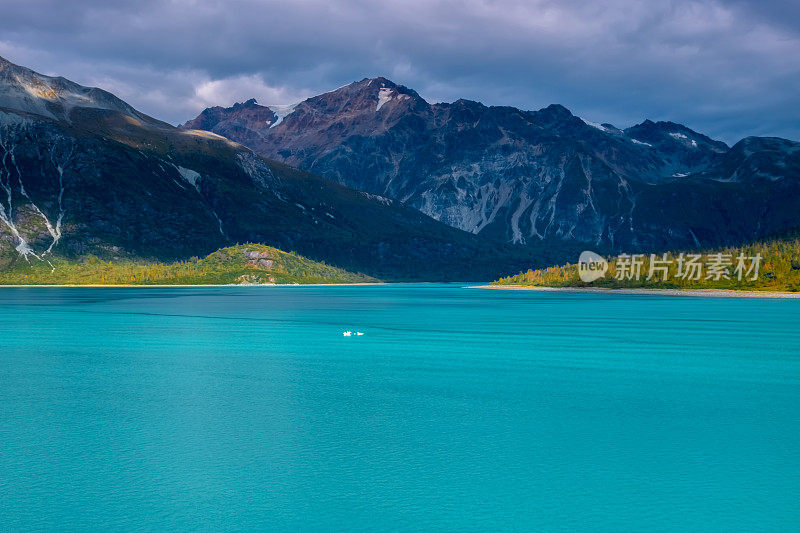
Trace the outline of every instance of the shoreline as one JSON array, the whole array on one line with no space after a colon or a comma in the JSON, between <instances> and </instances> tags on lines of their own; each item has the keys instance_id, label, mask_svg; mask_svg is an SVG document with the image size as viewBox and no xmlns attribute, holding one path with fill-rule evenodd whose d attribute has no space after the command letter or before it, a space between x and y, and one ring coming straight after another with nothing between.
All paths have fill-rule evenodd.
<instances>
[{"instance_id":1,"label":"shoreline","mask_svg":"<svg viewBox=\"0 0 800 533\"><path fill-rule=\"evenodd\" d=\"M182 287L191 288L214 287L218 288L223 287L320 287L343 286L364 286L383 285L387 284L377 282L373 283L363 282L365 283L341 283L307 284L276 284L272 283L262 284L0 284L0 289L5 288L33 288L37 287L46 288L60 288L64 287L75 288L87 287L94 288L173 288Z\"/></svg>"},{"instance_id":2,"label":"shoreline","mask_svg":"<svg viewBox=\"0 0 800 533\"><path fill-rule=\"evenodd\" d=\"M462 288L476 289L552 292L557 292L585 294L627 294L698 297L786 299L800 299L800 292L777 292L722 289L660 289L638 288L622 288L616 289L600 287L557 287L514 285L466 285ZM348 286L378 286L388 284L384 282L362 282L356 283L291 284L135 284L0 284L0 288L139 288L204 288L269 287L325 287Z\"/></svg>"},{"instance_id":3,"label":"shoreline","mask_svg":"<svg viewBox=\"0 0 800 533\"><path fill-rule=\"evenodd\" d=\"M592 294L635 294L677 296L711 297L746 298L793 299L800 299L800 293L786 292L751 291L723 289L664 289L626 288L614 289L598 287L556 287L513 285L480 285L466 288L501 290L527 290L549 292L562 292Z\"/></svg>"}]
</instances>

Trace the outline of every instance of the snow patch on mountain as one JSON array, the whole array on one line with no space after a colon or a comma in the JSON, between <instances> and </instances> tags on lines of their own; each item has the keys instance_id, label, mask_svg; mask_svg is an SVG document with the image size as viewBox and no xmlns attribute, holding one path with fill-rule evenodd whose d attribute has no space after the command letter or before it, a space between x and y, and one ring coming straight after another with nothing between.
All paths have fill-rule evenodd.
<instances>
[{"instance_id":1,"label":"snow patch on mountain","mask_svg":"<svg viewBox=\"0 0 800 533\"><path fill-rule=\"evenodd\" d=\"M383 196L378 195L362 191L361 190L361 195L368 199L370 199L381 203L385 205L392 205L392 200Z\"/></svg>"},{"instance_id":2,"label":"snow patch on mountain","mask_svg":"<svg viewBox=\"0 0 800 533\"><path fill-rule=\"evenodd\" d=\"M631 141L635 144L651 147L652 147L652 144L646 142L640 141L636 139L631 139Z\"/></svg>"},{"instance_id":3,"label":"snow patch on mountain","mask_svg":"<svg viewBox=\"0 0 800 533\"><path fill-rule=\"evenodd\" d=\"M175 167L183 179L197 189L197 182L200 177L199 173L193 170L180 166Z\"/></svg>"},{"instance_id":4,"label":"snow patch on mountain","mask_svg":"<svg viewBox=\"0 0 800 533\"><path fill-rule=\"evenodd\" d=\"M393 99L393 89L384 87L379 90L378 99L378 103L376 108L376 112L380 110L383 105Z\"/></svg>"},{"instance_id":5,"label":"snow patch on mountain","mask_svg":"<svg viewBox=\"0 0 800 533\"><path fill-rule=\"evenodd\" d=\"M278 117L273 124L271 124L270 128L274 127L281 123L286 117L293 113L295 109L299 104L300 102L296 103L287 105L273 105L267 107Z\"/></svg>"},{"instance_id":6,"label":"snow patch on mountain","mask_svg":"<svg viewBox=\"0 0 800 533\"><path fill-rule=\"evenodd\" d=\"M51 163L58 176L57 217L54 224L48 217L43 209L38 206L26 188L25 183L32 175L24 173L18 162L16 150L25 138L28 121L22 120L17 122L7 121L0 128L0 187L5 193L6 207L0 200L0 219L17 242L15 249L28 261L30 256L49 263L45 257L62 238L62 224L65 213L63 201L65 187L63 174L72 161L74 144L69 141L64 142L62 137L54 137L48 140L52 142L51 146L39 152L40 160ZM30 234L31 227L24 228L19 226L19 222L29 221L31 216L41 219L52 241L42 254L36 254L26 234ZM27 211L27 215L13 215Z\"/></svg>"},{"instance_id":7,"label":"snow patch on mountain","mask_svg":"<svg viewBox=\"0 0 800 533\"><path fill-rule=\"evenodd\" d=\"M582 121L586 124L599 130L607 133L609 132L608 128L605 127L598 123L589 121L581 117L580 117Z\"/></svg>"}]
</instances>

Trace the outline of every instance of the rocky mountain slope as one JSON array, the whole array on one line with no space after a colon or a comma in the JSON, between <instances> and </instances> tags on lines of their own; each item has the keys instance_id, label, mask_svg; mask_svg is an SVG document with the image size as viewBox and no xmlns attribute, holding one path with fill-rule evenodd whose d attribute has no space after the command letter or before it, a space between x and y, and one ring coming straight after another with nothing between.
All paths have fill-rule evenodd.
<instances>
[{"instance_id":1,"label":"rocky mountain slope","mask_svg":"<svg viewBox=\"0 0 800 533\"><path fill-rule=\"evenodd\" d=\"M680 248L742 242L800 225L800 144L780 139L747 138L732 148L677 123L647 121L627 129L585 121L558 104L536 111L487 106L467 100L430 105L414 91L383 78L365 79L285 108L259 106L254 99L228 108L212 107L182 127L212 131L244 143L258 153L316 173L347 186L397 200L447 224L487 238L528 245L557 241L585 244L608 250Z\"/></svg>"},{"instance_id":2,"label":"rocky mountain slope","mask_svg":"<svg viewBox=\"0 0 800 533\"><path fill-rule=\"evenodd\" d=\"M245 147L211 132L179 129L142 114L109 93L40 74L0 58L0 266L22 261L54 263L50 257L76 258L92 254L105 258L145 258L165 261L206 255L221 247L242 242L263 243L352 270L387 279L484 279L538 258L447 226L399 202L372 194L355 191L319 177L261 157Z\"/></svg>"}]
</instances>

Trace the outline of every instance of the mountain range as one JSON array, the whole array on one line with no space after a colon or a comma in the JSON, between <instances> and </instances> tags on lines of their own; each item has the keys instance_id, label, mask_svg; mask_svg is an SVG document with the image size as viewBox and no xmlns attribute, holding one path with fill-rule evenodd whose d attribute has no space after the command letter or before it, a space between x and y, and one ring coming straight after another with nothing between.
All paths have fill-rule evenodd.
<instances>
[{"instance_id":1,"label":"mountain range","mask_svg":"<svg viewBox=\"0 0 800 533\"><path fill-rule=\"evenodd\" d=\"M81 86L60 77L48 77L0 58L0 259L6 263L23 260L47 261L48 253L78 258L91 254L110 259L134 257L169 261L204 255L224 246L245 242L264 243L351 270L387 279L485 279L514 264L520 267L534 259L529 251L521 251L508 244L486 240L437 221L400 202L366 192L353 190L318 176L261 157L243 145L208 131L179 129L141 113L106 91Z\"/></svg>"},{"instance_id":2,"label":"mountain range","mask_svg":"<svg viewBox=\"0 0 800 533\"><path fill-rule=\"evenodd\" d=\"M730 147L678 123L646 121L625 129L581 119L559 104L534 111L492 106L468 100L430 104L414 91L382 77L362 80L289 106L261 106L254 99L225 108L211 107L181 127L212 131L242 143L262 155L320 175L349 187L394 199L451 226L487 238L522 245L559 241L578 242L612 251L658 250L744 242L797 226L800 218L800 143L777 138L749 137Z\"/></svg>"},{"instance_id":3,"label":"mountain range","mask_svg":"<svg viewBox=\"0 0 800 533\"><path fill-rule=\"evenodd\" d=\"M184 260L239 243L262 243L353 271L389 280L480 280L572 259L581 249L645 251L744 242L800 225L800 144L783 139L749 137L730 147L679 124L647 121L627 129L585 121L558 104L533 112L466 101L430 104L414 91L383 78L366 79L290 106L260 106L255 100L207 110L178 128L142 113L109 92L38 73L0 58L0 268L23 261L51 263L49 257L83 258L93 254L104 259Z\"/></svg>"}]
</instances>

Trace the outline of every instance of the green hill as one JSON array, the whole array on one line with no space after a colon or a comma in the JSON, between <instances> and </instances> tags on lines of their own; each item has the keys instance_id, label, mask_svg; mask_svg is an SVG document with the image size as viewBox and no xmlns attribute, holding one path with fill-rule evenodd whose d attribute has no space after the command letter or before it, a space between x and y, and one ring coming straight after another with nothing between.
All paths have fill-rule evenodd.
<instances>
[{"instance_id":1,"label":"green hill","mask_svg":"<svg viewBox=\"0 0 800 533\"><path fill-rule=\"evenodd\" d=\"M116 285L120 284L141 285L284 284L333 284L378 282L375 278L353 273L264 245L248 244L223 248L205 257L169 263L130 259L108 261L92 256L79 261L47 256L42 260L31 259L31 264L19 258L5 264L0 270L0 285L26 284L37 285Z\"/></svg>"},{"instance_id":2,"label":"green hill","mask_svg":"<svg viewBox=\"0 0 800 533\"><path fill-rule=\"evenodd\" d=\"M690 279L678 276L679 252L667 253L667 279L663 280L664 272L654 268L654 276L648 281L652 259L648 253L642 258L641 277L621 280L616 256L605 257L609 267L604 277L588 284L580 280L577 263L524 272L497 280L492 285L555 287L645 288L652 289L715 289L783 292L800 292L800 232L783 237L768 239L739 247L731 247L709 250L686 252L685 257L690 253L700 255L698 262L704 266L700 279ZM745 267L750 268L752 262L750 258L761 255L757 279L751 281L754 271L747 275L744 271L741 281L736 270L737 259L741 254L745 259ZM725 261L728 278L709 275L708 264L720 260L719 253ZM656 254L656 261L663 261L662 254Z\"/></svg>"}]
</instances>

